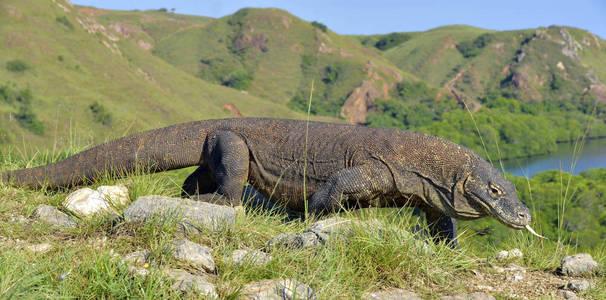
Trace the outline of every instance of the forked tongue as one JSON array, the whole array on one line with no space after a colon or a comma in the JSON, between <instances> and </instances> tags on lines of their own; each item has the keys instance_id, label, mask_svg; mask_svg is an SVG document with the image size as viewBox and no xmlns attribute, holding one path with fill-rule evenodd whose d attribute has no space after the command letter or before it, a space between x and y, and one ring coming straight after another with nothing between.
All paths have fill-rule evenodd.
<instances>
[{"instance_id":1,"label":"forked tongue","mask_svg":"<svg viewBox=\"0 0 606 300\"><path fill-rule=\"evenodd\" d=\"M547 238L536 233L529 225L525 225L525 227L529 232L538 237L542 239L547 239Z\"/></svg>"}]
</instances>

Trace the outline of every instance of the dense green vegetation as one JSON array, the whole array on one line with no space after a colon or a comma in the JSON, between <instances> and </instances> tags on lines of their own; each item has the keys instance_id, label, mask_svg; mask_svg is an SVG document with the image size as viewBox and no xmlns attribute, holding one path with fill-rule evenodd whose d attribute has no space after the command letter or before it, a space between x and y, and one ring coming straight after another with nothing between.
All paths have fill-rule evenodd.
<instances>
[{"instance_id":1,"label":"dense green vegetation","mask_svg":"<svg viewBox=\"0 0 606 300\"><path fill-rule=\"evenodd\" d=\"M596 249L604 246L606 238L606 168L586 170L579 175L572 175L568 173L556 170L538 173L529 179L510 175L509 179L513 181L520 198L532 210L533 223L538 231L553 241L557 241L584 249ZM505 227L497 221L486 218L480 220L460 223L460 227L469 228L475 233L479 234L478 239L497 246L503 246L511 234L511 229Z\"/></svg>"},{"instance_id":2,"label":"dense green vegetation","mask_svg":"<svg viewBox=\"0 0 606 300\"><path fill-rule=\"evenodd\" d=\"M381 37L378 40L374 45L377 49L384 51L390 49L403 43L411 39L411 35L408 33L402 33L394 32Z\"/></svg>"},{"instance_id":3,"label":"dense green vegetation","mask_svg":"<svg viewBox=\"0 0 606 300\"><path fill-rule=\"evenodd\" d=\"M16 60L11 60L6 62L6 68L8 71L15 72L23 72L31 67L23 60L19 59L14 59Z\"/></svg>"},{"instance_id":4,"label":"dense green vegetation","mask_svg":"<svg viewBox=\"0 0 606 300\"><path fill-rule=\"evenodd\" d=\"M525 103L497 93L492 93L482 100L482 107L472 116L469 111L462 109L453 100L434 103L430 90L419 85L403 85L398 85L398 96L392 99L376 101L378 113L369 116L368 121L369 126L417 130L437 135L468 147L484 157L495 159L503 159L548 153L556 150L556 142L572 141L582 137L587 126L591 128L587 137L606 136L606 123L585 113L588 108L579 101L579 108L570 102Z\"/></svg>"},{"instance_id":5,"label":"dense green vegetation","mask_svg":"<svg viewBox=\"0 0 606 300\"><path fill-rule=\"evenodd\" d=\"M478 55L482 49L492 42L494 38L492 34L486 33L479 36L473 40L468 40L460 42L457 46L457 50L466 58L470 58L474 57Z\"/></svg>"},{"instance_id":6,"label":"dense green vegetation","mask_svg":"<svg viewBox=\"0 0 606 300\"><path fill-rule=\"evenodd\" d=\"M43 135L45 130L44 125L37 117L32 108L32 103L34 99L32 91L28 88L19 89L15 83L7 82L0 86L0 100L11 106L12 108L17 110L15 118L22 127L37 135Z\"/></svg>"},{"instance_id":7,"label":"dense green vegetation","mask_svg":"<svg viewBox=\"0 0 606 300\"><path fill-rule=\"evenodd\" d=\"M93 117L95 121L107 126L111 126L113 119L112 114L106 110L106 109L103 105L98 102L94 102L93 104L89 106L90 109L93 115Z\"/></svg>"},{"instance_id":8,"label":"dense green vegetation","mask_svg":"<svg viewBox=\"0 0 606 300\"><path fill-rule=\"evenodd\" d=\"M312 26L317 28L321 30L322 32L326 33L327 31L327 26L321 23L316 21L312 21L311 24Z\"/></svg>"}]
</instances>

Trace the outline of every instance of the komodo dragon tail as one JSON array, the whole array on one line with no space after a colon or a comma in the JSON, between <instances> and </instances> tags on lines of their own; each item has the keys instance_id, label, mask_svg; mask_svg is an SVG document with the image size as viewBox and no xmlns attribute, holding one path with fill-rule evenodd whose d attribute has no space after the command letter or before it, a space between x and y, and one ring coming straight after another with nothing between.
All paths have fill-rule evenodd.
<instances>
[{"instance_id":1,"label":"komodo dragon tail","mask_svg":"<svg viewBox=\"0 0 606 300\"><path fill-rule=\"evenodd\" d=\"M203 147L208 130L205 125L211 125L206 121L181 124L140 133L128 136L94 147L56 163L32 168L10 171L0 173L0 182L20 186L34 188L40 188L44 186L51 188L69 187L88 183L106 174L116 178L121 177L139 169L148 172L157 172L193 166L201 163Z\"/></svg>"}]
</instances>

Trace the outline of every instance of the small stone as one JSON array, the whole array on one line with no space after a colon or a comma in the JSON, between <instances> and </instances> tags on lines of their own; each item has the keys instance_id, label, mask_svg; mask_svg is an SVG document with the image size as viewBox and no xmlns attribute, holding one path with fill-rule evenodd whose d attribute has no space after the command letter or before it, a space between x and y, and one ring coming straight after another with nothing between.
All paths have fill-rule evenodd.
<instances>
[{"instance_id":1,"label":"small stone","mask_svg":"<svg viewBox=\"0 0 606 300\"><path fill-rule=\"evenodd\" d=\"M41 244L36 244L30 245L26 247L27 249L33 252L40 253L45 253L52 249L52 245L51 245L47 243L39 243Z\"/></svg>"},{"instance_id":2,"label":"small stone","mask_svg":"<svg viewBox=\"0 0 606 300\"><path fill-rule=\"evenodd\" d=\"M475 293L468 294L449 296L443 296L438 299L442 300L493 300L496 298L495 297L489 294L481 292L473 292Z\"/></svg>"},{"instance_id":3,"label":"small stone","mask_svg":"<svg viewBox=\"0 0 606 300\"><path fill-rule=\"evenodd\" d=\"M563 290L561 289L559 290L558 291L558 295L563 298L566 299L574 300L579 299L577 295L573 292L567 290Z\"/></svg>"},{"instance_id":4,"label":"small stone","mask_svg":"<svg viewBox=\"0 0 606 300\"><path fill-rule=\"evenodd\" d=\"M586 279L575 279L569 281L566 286L569 290L576 292L578 292L586 290L592 287L592 285L590 281Z\"/></svg>"},{"instance_id":5,"label":"small stone","mask_svg":"<svg viewBox=\"0 0 606 300\"><path fill-rule=\"evenodd\" d=\"M73 220L70 216L62 212L56 208L52 206L46 205L39 205L33 213L34 217L55 227L75 228L77 224Z\"/></svg>"},{"instance_id":6,"label":"small stone","mask_svg":"<svg viewBox=\"0 0 606 300\"><path fill-rule=\"evenodd\" d=\"M89 188L83 188L77 190L73 192L68 195L64 202L64 206L69 210L74 213L81 216L87 217L110 209L109 205L107 201L98 191L93 190Z\"/></svg>"},{"instance_id":7,"label":"small stone","mask_svg":"<svg viewBox=\"0 0 606 300\"><path fill-rule=\"evenodd\" d=\"M167 277L175 280L175 283L170 287L178 291L186 292L191 290L195 290L202 295L212 298L218 298L215 287L212 283L209 282L209 278L205 276L193 275L186 271L179 269L170 269L164 272Z\"/></svg>"},{"instance_id":8,"label":"small stone","mask_svg":"<svg viewBox=\"0 0 606 300\"><path fill-rule=\"evenodd\" d=\"M583 253L570 256L564 257L561 262L561 273L564 275L573 276L590 275L595 273L599 271L599 266L597 262L592 259L591 254Z\"/></svg>"},{"instance_id":9,"label":"small stone","mask_svg":"<svg viewBox=\"0 0 606 300\"><path fill-rule=\"evenodd\" d=\"M250 283L244 286L241 292L242 299L253 300L283 300L306 299L315 299L317 298L314 290L308 286L293 279L267 279L257 282Z\"/></svg>"},{"instance_id":10,"label":"small stone","mask_svg":"<svg viewBox=\"0 0 606 300\"><path fill-rule=\"evenodd\" d=\"M315 233L311 232L306 232L302 233L284 233L280 234L268 241L266 248L271 249L277 247L285 247L291 249L304 249L320 245L321 241Z\"/></svg>"},{"instance_id":11,"label":"small stone","mask_svg":"<svg viewBox=\"0 0 606 300\"><path fill-rule=\"evenodd\" d=\"M145 276L149 275L150 271L148 269L136 267L131 265L129 266L128 266L130 274L134 276Z\"/></svg>"},{"instance_id":12,"label":"small stone","mask_svg":"<svg viewBox=\"0 0 606 300\"><path fill-rule=\"evenodd\" d=\"M521 275L517 273L507 277L509 280L514 281L521 281L525 278Z\"/></svg>"},{"instance_id":13,"label":"small stone","mask_svg":"<svg viewBox=\"0 0 606 300\"><path fill-rule=\"evenodd\" d=\"M216 265L211 255L212 249L206 246L200 245L185 239L174 241L173 246L173 255L176 259L184 262L189 263L195 266L200 267L207 271L211 273L215 271Z\"/></svg>"},{"instance_id":14,"label":"small stone","mask_svg":"<svg viewBox=\"0 0 606 300\"><path fill-rule=\"evenodd\" d=\"M203 202L194 201L189 199L173 198L153 195L140 197L127 208L124 212L124 217L127 222L148 222L158 216L167 218L174 217L179 218L181 226L189 232L201 232L205 229L216 231L235 224L235 210L231 207Z\"/></svg>"},{"instance_id":15,"label":"small stone","mask_svg":"<svg viewBox=\"0 0 606 300\"><path fill-rule=\"evenodd\" d=\"M482 285L477 285L476 288L482 290L490 291L494 291L494 287L490 286Z\"/></svg>"},{"instance_id":16,"label":"small stone","mask_svg":"<svg viewBox=\"0 0 606 300\"><path fill-rule=\"evenodd\" d=\"M523 257L523 253L518 249L514 249L507 251L508 250L503 250L497 253L496 256L497 261L502 261L516 259L521 258Z\"/></svg>"},{"instance_id":17,"label":"small stone","mask_svg":"<svg viewBox=\"0 0 606 300\"><path fill-rule=\"evenodd\" d=\"M122 184L118 185L108 186L101 186L96 189L101 195L105 200L109 201L110 204L114 206L123 206L129 203L129 195L127 187Z\"/></svg>"},{"instance_id":18,"label":"small stone","mask_svg":"<svg viewBox=\"0 0 606 300\"><path fill-rule=\"evenodd\" d=\"M258 250L248 251L250 250L234 250L229 260L232 263L236 265L246 264L247 263L259 266L268 263L272 258L271 256L265 253Z\"/></svg>"},{"instance_id":19,"label":"small stone","mask_svg":"<svg viewBox=\"0 0 606 300\"><path fill-rule=\"evenodd\" d=\"M138 265L142 265L146 262L150 255L150 252L147 250L139 250L141 251L136 251L128 254L124 256L122 260L124 263Z\"/></svg>"},{"instance_id":20,"label":"small stone","mask_svg":"<svg viewBox=\"0 0 606 300\"><path fill-rule=\"evenodd\" d=\"M388 289L390 290L385 290L367 293L362 296L362 300L370 300L374 299L383 300L400 300L398 299L407 300L419 300L423 299L416 294L417 293L412 292L402 289Z\"/></svg>"}]
</instances>

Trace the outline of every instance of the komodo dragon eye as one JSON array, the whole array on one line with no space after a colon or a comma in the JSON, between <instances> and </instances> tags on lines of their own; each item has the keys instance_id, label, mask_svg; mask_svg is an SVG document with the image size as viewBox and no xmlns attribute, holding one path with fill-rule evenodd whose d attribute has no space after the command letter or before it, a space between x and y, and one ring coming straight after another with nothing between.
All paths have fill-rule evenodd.
<instances>
[{"instance_id":1,"label":"komodo dragon eye","mask_svg":"<svg viewBox=\"0 0 606 300\"><path fill-rule=\"evenodd\" d=\"M489 191L491 195L492 196L494 197L502 195L503 193L501 189L495 185L491 183L490 185L489 183Z\"/></svg>"}]
</instances>

